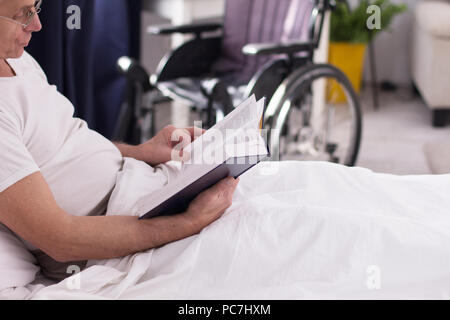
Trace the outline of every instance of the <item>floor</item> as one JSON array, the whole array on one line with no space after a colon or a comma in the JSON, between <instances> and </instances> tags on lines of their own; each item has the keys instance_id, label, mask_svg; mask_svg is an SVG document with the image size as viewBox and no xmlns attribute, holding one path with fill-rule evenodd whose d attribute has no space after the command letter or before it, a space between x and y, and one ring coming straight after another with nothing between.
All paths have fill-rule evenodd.
<instances>
[{"instance_id":1,"label":"floor","mask_svg":"<svg viewBox=\"0 0 450 320\"><path fill-rule=\"evenodd\" d=\"M415 174L432 174L425 151L428 144L440 143L447 144L450 140L450 125L443 128L432 128L431 123L431 113L420 97L416 95L408 87L391 92L381 92L379 110L374 110L370 93L366 91L360 96L363 108L363 135L361 149L357 165L371 169L376 172L390 173L402 175Z\"/></svg>"},{"instance_id":2,"label":"floor","mask_svg":"<svg viewBox=\"0 0 450 320\"><path fill-rule=\"evenodd\" d=\"M363 113L363 127L362 142L356 166L369 168L373 171L400 175L446 173L450 172L432 172L426 153L427 145L443 143L449 145L450 139L450 124L443 128L432 128L431 123L431 113L419 96L415 95L411 88L401 88L394 91L380 91L380 106L378 110L373 109L371 91L363 91L360 96ZM170 123L170 110L169 106L164 106L157 111L158 128Z\"/></svg>"}]
</instances>

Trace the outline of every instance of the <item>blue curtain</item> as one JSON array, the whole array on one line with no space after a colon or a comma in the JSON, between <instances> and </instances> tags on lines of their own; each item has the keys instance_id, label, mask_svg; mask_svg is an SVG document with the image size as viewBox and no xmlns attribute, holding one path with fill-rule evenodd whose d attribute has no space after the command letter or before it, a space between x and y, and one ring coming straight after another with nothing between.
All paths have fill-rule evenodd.
<instances>
[{"instance_id":1,"label":"blue curtain","mask_svg":"<svg viewBox=\"0 0 450 320\"><path fill-rule=\"evenodd\" d=\"M40 64L46 73L50 84L56 85L59 91L69 99L75 105L75 115L87 121L90 127L109 138L112 136L123 98L125 89L125 79L117 74L116 67L116 60L124 54L139 59L140 5L140 0L44 0L40 17L44 28L39 32L34 34L30 46L26 49ZM68 7L74 4L80 8L80 29L69 29L66 21L72 17L73 12L67 13Z\"/></svg>"}]
</instances>

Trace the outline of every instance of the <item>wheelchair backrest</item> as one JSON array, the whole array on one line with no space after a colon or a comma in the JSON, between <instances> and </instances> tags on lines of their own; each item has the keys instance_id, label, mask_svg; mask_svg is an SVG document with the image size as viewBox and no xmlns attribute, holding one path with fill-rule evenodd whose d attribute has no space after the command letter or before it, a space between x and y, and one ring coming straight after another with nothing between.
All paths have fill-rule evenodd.
<instances>
[{"instance_id":1,"label":"wheelchair backrest","mask_svg":"<svg viewBox=\"0 0 450 320\"><path fill-rule=\"evenodd\" d=\"M239 73L238 77L242 83L248 82L261 66L274 57L266 56L247 56L242 53L242 49L246 44L253 43L273 43L291 41L305 41L310 40L310 25L314 4L314 0L227 0L226 3L222 47L221 53L219 58L213 66L213 70L219 73Z\"/></svg>"}]
</instances>

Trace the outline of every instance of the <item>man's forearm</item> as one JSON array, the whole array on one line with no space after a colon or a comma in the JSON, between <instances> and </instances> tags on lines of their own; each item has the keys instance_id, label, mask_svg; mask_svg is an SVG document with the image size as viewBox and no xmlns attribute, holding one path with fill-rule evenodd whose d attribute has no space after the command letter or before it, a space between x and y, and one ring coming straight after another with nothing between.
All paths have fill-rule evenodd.
<instances>
[{"instance_id":1,"label":"man's forearm","mask_svg":"<svg viewBox=\"0 0 450 320\"><path fill-rule=\"evenodd\" d=\"M71 216L69 226L67 226L67 232L63 237L55 251L59 253L56 259L63 262L96 259L105 259L116 258L153 248L191 236L202 230L182 215L174 215L172 216L163 216L145 220L138 220L137 217L121 216L107 216L85 217Z\"/></svg>"},{"instance_id":2,"label":"man's forearm","mask_svg":"<svg viewBox=\"0 0 450 320\"><path fill-rule=\"evenodd\" d=\"M121 153L123 157L133 158L138 160L142 160L143 156L139 146L128 145L128 144L117 142L113 142L114 145L118 148Z\"/></svg>"}]
</instances>

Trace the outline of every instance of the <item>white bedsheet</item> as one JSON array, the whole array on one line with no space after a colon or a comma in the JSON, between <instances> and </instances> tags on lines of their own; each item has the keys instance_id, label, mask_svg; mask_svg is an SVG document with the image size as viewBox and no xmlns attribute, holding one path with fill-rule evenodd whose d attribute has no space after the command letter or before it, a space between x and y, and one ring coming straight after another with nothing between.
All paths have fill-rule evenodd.
<instances>
[{"instance_id":1,"label":"white bedsheet","mask_svg":"<svg viewBox=\"0 0 450 320\"><path fill-rule=\"evenodd\" d=\"M362 299L409 299L450 298L450 175L430 176L397 176L374 173L367 169L346 167L323 162L282 162L276 175L261 175L264 163L242 176L232 206L223 217L196 235L156 249L123 258L104 261L91 261L92 266L60 283L49 286L29 286L10 293L33 299ZM166 183L166 175L175 173L174 167L153 172L144 164L128 159L123 174L119 175L117 187L111 199L107 212L137 212L133 205L140 196Z\"/></svg>"}]
</instances>

